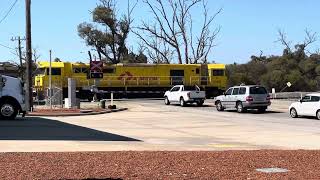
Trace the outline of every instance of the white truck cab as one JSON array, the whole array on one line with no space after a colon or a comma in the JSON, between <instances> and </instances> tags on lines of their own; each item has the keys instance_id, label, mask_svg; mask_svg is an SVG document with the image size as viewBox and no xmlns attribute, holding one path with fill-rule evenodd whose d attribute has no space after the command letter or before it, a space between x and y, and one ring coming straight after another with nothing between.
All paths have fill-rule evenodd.
<instances>
[{"instance_id":1,"label":"white truck cab","mask_svg":"<svg viewBox=\"0 0 320 180\"><path fill-rule=\"evenodd\" d=\"M3 75L0 75L0 119L8 120L15 119L18 114L23 114L23 117L24 116L26 112L25 99L25 95L23 81L22 83L21 79Z\"/></svg>"}]
</instances>

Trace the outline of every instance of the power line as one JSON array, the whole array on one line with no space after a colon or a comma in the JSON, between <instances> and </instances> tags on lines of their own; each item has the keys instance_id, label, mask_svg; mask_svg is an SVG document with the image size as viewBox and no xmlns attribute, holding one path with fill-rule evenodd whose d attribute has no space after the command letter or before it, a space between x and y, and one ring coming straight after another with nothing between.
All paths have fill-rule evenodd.
<instances>
[{"instance_id":1,"label":"power line","mask_svg":"<svg viewBox=\"0 0 320 180\"><path fill-rule=\"evenodd\" d=\"M15 49L5 45L1 44L0 45L1 46L8 49L12 50L16 50Z\"/></svg>"},{"instance_id":2,"label":"power line","mask_svg":"<svg viewBox=\"0 0 320 180\"><path fill-rule=\"evenodd\" d=\"M0 21L0 24L6 19L16 4L17 4L18 0L15 0L13 4L12 4L10 8L5 15Z\"/></svg>"}]
</instances>

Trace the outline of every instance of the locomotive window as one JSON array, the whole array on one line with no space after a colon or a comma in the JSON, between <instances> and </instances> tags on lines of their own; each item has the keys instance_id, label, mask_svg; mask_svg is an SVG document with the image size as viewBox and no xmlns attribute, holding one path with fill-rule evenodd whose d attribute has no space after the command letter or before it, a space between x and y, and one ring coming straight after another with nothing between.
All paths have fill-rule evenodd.
<instances>
[{"instance_id":1,"label":"locomotive window","mask_svg":"<svg viewBox=\"0 0 320 180\"><path fill-rule=\"evenodd\" d=\"M213 74L212 72L213 76L224 76L224 70L213 70Z\"/></svg>"},{"instance_id":2,"label":"locomotive window","mask_svg":"<svg viewBox=\"0 0 320 180\"><path fill-rule=\"evenodd\" d=\"M76 73L87 73L88 72L88 68L73 68L73 72Z\"/></svg>"},{"instance_id":3,"label":"locomotive window","mask_svg":"<svg viewBox=\"0 0 320 180\"><path fill-rule=\"evenodd\" d=\"M196 70L196 74L200 74L200 69L198 67Z\"/></svg>"},{"instance_id":4,"label":"locomotive window","mask_svg":"<svg viewBox=\"0 0 320 180\"><path fill-rule=\"evenodd\" d=\"M115 68L105 68L104 70L103 68L103 73L106 73L111 74L115 73Z\"/></svg>"},{"instance_id":5,"label":"locomotive window","mask_svg":"<svg viewBox=\"0 0 320 180\"><path fill-rule=\"evenodd\" d=\"M73 72L76 73L82 73L82 69L80 68L73 68Z\"/></svg>"},{"instance_id":6,"label":"locomotive window","mask_svg":"<svg viewBox=\"0 0 320 180\"><path fill-rule=\"evenodd\" d=\"M51 71L52 71L52 75L61 75L61 68L52 68ZM47 70L47 74L48 76L50 72L49 71L49 67Z\"/></svg>"},{"instance_id":7,"label":"locomotive window","mask_svg":"<svg viewBox=\"0 0 320 180\"><path fill-rule=\"evenodd\" d=\"M87 68L82 68L82 73L88 73L89 69Z\"/></svg>"},{"instance_id":8,"label":"locomotive window","mask_svg":"<svg viewBox=\"0 0 320 180\"><path fill-rule=\"evenodd\" d=\"M45 70L46 72L45 68L38 68L40 69L36 69L35 74L36 75L45 75Z\"/></svg>"}]
</instances>

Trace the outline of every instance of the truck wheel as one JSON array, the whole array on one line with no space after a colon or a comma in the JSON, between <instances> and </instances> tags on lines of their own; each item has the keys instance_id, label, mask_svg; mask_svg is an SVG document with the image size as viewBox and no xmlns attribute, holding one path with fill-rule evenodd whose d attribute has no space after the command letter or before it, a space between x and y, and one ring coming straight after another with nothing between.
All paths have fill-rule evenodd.
<instances>
[{"instance_id":1,"label":"truck wheel","mask_svg":"<svg viewBox=\"0 0 320 180\"><path fill-rule=\"evenodd\" d=\"M236 106L237 112L239 113L243 113L244 111L243 105L242 102L238 102Z\"/></svg>"},{"instance_id":2,"label":"truck wheel","mask_svg":"<svg viewBox=\"0 0 320 180\"><path fill-rule=\"evenodd\" d=\"M197 102L197 106L200 106L198 107L203 106L204 102L202 99L201 101L199 101Z\"/></svg>"},{"instance_id":3,"label":"truck wheel","mask_svg":"<svg viewBox=\"0 0 320 180\"><path fill-rule=\"evenodd\" d=\"M165 97L165 101L164 99L165 105L170 105L170 101L169 101L168 97Z\"/></svg>"},{"instance_id":4,"label":"truck wheel","mask_svg":"<svg viewBox=\"0 0 320 180\"><path fill-rule=\"evenodd\" d=\"M180 99L180 106L183 107L187 104L185 102L182 96Z\"/></svg>"},{"instance_id":5,"label":"truck wheel","mask_svg":"<svg viewBox=\"0 0 320 180\"><path fill-rule=\"evenodd\" d=\"M217 111L224 111L224 109L221 102L219 100L216 104L216 107Z\"/></svg>"},{"instance_id":6,"label":"truck wheel","mask_svg":"<svg viewBox=\"0 0 320 180\"><path fill-rule=\"evenodd\" d=\"M0 104L0 118L6 120L11 120L15 119L18 113L18 109L15 104L16 103L10 102L4 102Z\"/></svg>"}]
</instances>

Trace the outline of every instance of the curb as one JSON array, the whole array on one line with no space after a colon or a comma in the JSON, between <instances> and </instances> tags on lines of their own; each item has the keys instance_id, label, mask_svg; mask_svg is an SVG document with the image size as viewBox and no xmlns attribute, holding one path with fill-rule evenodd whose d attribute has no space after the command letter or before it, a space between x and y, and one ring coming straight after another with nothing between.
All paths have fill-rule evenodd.
<instances>
[{"instance_id":1,"label":"curb","mask_svg":"<svg viewBox=\"0 0 320 180\"><path fill-rule=\"evenodd\" d=\"M119 108L121 109L107 110L99 112L83 113L59 113L61 114L57 113L51 114L35 113L30 114L28 115L27 113L26 117L64 117L79 116L83 116L98 115L110 113L117 112L125 111L129 109L127 108Z\"/></svg>"}]
</instances>

